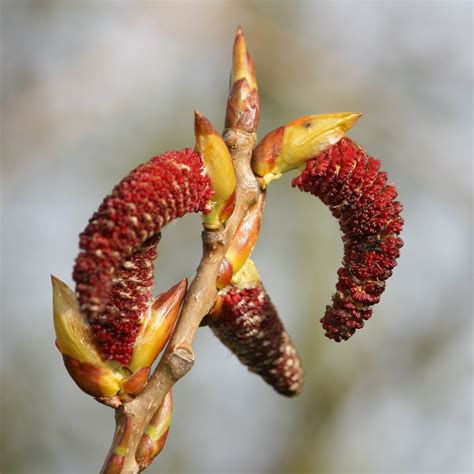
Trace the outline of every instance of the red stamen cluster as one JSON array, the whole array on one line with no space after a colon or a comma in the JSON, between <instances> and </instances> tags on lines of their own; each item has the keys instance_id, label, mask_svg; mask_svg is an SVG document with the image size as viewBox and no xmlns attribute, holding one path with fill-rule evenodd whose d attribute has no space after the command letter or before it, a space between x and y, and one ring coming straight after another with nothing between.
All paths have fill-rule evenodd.
<instances>
[{"instance_id":1,"label":"red stamen cluster","mask_svg":"<svg viewBox=\"0 0 474 474\"><path fill-rule=\"evenodd\" d=\"M209 179L205 172L200 155L189 148L178 152L168 152L154 158L134 170L115 187L112 193L106 197L80 237L80 252L76 260L73 276L82 310L89 320L96 335L98 344L104 359L113 359L125 365L129 363L142 315L150 303L153 280L153 261L156 256L156 246L162 226L190 212L207 211L207 205L212 193Z\"/></svg>"},{"instance_id":2,"label":"red stamen cluster","mask_svg":"<svg viewBox=\"0 0 474 474\"><path fill-rule=\"evenodd\" d=\"M347 138L343 139L307 163L303 173L292 181L292 185L319 197L330 209L334 217L338 218L343 235L344 249L343 265L338 271L339 280L337 284L332 306L327 306L325 315L321 320L327 336L339 342L350 338L356 330L363 327L364 321L370 318L372 313L372 305L376 304L385 288L385 280L390 277L403 243L398 236L403 226L403 220L400 216L402 205L395 200L397 193L393 184L386 184L388 174L379 171L380 162L370 156L360 147Z\"/></svg>"},{"instance_id":3,"label":"red stamen cluster","mask_svg":"<svg viewBox=\"0 0 474 474\"><path fill-rule=\"evenodd\" d=\"M231 286L222 297L222 305L216 316L209 325L214 333L238 358L251 371L258 374L279 393L288 396L297 395L302 390L304 374L299 358L290 338L277 314L276 310L263 286L250 289L238 289Z\"/></svg>"},{"instance_id":4,"label":"red stamen cluster","mask_svg":"<svg viewBox=\"0 0 474 474\"><path fill-rule=\"evenodd\" d=\"M159 235L155 238L149 239L127 260L116 271L112 279L112 286L108 303L96 321L91 323L92 329L99 344L102 354L108 358L115 360L123 365L127 365L131 358L133 350L133 346L140 327L138 323L141 317L147 309L152 297L152 290L154 282L154 261L157 255L157 246Z\"/></svg>"}]
</instances>

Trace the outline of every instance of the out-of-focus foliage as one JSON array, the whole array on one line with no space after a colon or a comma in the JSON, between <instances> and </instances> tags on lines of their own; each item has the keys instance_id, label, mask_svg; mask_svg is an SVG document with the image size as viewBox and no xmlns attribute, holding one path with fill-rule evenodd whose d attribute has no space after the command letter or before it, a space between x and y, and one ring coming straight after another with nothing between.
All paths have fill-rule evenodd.
<instances>
[{"instance_id":1,"label":"out-of-focus foliage","mask_svg":"<svg viewBox=\"0 0 474 474\"><path fill-rule=\"evenodd\" d=\"M260 135L303 114L351 110L365 113L350 135L383 163L398 188L406 221L403 254L371 321L350 342L337 344L324 338L318 321L331 297L342 252L337 224L318 201L291 188L289 176L271 186L261 237L253 258L301 353L308 377L303 394L293 401L282 398L239 364L207 330L198 331L195 369L175 387L175 412L167 448L149 471L180 473L222 473L467 472L471 470L472 212L472 5L468 2L330 2L251 2L213 3L6 1L1 4L2 131L2 473L96 473L107 451L113 428L113 412L84 396L67 375L54 343L49 272L69 282L78 242L77 236L106 193L132 168L157 153L193 145L193 109L200 109L216 124L223 123L232 43L236 25L242 23L254 58L262 98ZM165 230L160 246L158 285L160 291L193 272L200 256L200 217L190 216Z\"/></svg>"}]
</instances>

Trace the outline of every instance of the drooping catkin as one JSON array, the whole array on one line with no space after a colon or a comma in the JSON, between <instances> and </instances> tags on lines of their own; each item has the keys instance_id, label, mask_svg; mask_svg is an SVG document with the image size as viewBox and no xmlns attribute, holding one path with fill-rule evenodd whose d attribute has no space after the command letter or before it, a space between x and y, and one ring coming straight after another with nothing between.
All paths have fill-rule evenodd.
<instances>
[{"instance_id":1,"label":"drooping catkin","mask_svg":"<svg viewBox=\"0 0 474 474\"><path fill-rule=\"evenodd\" d=\"M304 380L304 373L296 350L277 313L275 308L261 283L257 287L240 289L229 285L221 297L219 314L210 324L211 329L224 345L229 348L250 371L259 375L279 393L288 396L294 396L301 392Z\"/></svg>"},{"instance_id":2,"label":"drooping catkin","mask_svg":"<svg viewBox=\"0 0 474 474\"><path fill-rule=\"evenodd\" d=\"M398 236L403 228L403 220L400 216L402 205L396 200L397 192L393 184L387 184L387 173L379 171L380 162L370 156L359 146L347 138L344 138L316 157L308 161L301 175L293 180L292 185L297 187L318 197L329 207L334 217L338 219L343 236L344 248L344 256L342 266L338 271L339 278L333 298L332 306L327 306L325 314L321 321L327 336L339 342L350 338L356 330L363 327L365 321L371 317L373 305L379 302L380 296L385 288L385 280L390 277L400 254L399 249L403 246L403 242Z\"/></svg>"}]
</instances>

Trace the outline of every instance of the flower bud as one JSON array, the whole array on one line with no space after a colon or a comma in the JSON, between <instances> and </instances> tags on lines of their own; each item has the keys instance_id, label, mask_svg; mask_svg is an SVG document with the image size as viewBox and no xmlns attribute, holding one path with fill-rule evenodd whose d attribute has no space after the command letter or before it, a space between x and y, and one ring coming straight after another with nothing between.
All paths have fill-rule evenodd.
<instances>
[{"instance_id":1,"label":"flower bud","mask_svg":"<svg viewBox=\"0 0 474 474\"><path fill-rule=\"evenodd\" d=\"M162 403L148 425L139 443L136 453L136 460L140 470L144 470L162 450L166 441L169 431L172 414L173 401L172 400L172 392L170 391L165 397Z\"/></svg>"},{"instance_id":2,"label":"flower bud","mask_svg":"<svg viewBox=\"0 0 474 474\"><path fill-rule=\"evenodd\" d=\"M349 128L357 121L361 114L348 112L342 113L313 115L305 116L276 129L265 136L256 147L252 156L252 168L255 174L262 176L267 184L271 181L280 177L283 173L301 166L308 160L316 156L328 147L341 139Z\"/></svg>"},{"instance_id":3,"label":"flower bud","mask_svg":"<svg viewBox=\"0 0 474 474\"><path fill-rule=\"evenodd\" d=\"M195 151L201 155L208 175L211 181L211 186L214 193L211 199L211 209L209 213L203 215L203 224L206 229L214 229L219 228L230 214L228 207L231 201L235 199L234 193L236 184L233 164L229 151L222 138L212 125L208 119L196 111L195 114L195 134L196 140L195 147Z\"/></svg>"},{"instance_id":4,"label":"flower bud","mask_svg":"<svg viewBox=\"0 0 474 474\"><path fill-rule=\"evenodd\" d=\"M257 128L259 119L259 98L253 62L251 57L247 49L245 38L241 26L237 30L233 51L233 58L228 101L225 125L226 128L232 128L242 130L249 133L255 132Z\"/></svg>"}]
</instances>

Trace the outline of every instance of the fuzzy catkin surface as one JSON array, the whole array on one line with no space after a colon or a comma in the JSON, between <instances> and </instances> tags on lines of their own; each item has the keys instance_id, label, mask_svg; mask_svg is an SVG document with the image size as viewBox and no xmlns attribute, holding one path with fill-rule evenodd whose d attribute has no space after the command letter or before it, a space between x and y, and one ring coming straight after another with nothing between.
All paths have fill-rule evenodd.
<instances>
[{"instance_id":1,"label":"fuzzy catkin surface","mask_svg":"<svg viewBox=\"0 0 474 474\"><path fill-rule=\"evenodd\" d=\"M136 168L115 187L110 195L106 197L80 236L80 252L76 260L73 275L81 308L88 319L95 334L99 348L104 359L112 359L126 366L130 361L134 342L140 326L140 318L150 303L154 268L153 262L156 256L156 246L162 226L190 212L208 211L206 207L212 192L200 155L191 149L164 153Z\"/></svg>"},{"instance_id":2,"label":"fuzzy catkin surface","mask_svg":"<svg viewBox=\"0 0 474 474\"><path fill-rule=\"evenodd\" d=\"M297 352L276 311L276 310L264 288L261 284L255 288L245 289L229 287L223 298L221 311L217 319L210 323L211 329L224 345L230 349L249 370L259 375L279 393L288 396L294 396L301 392L304 380L304 373Z\"/></svg>"},{"instance_id":3,"label":"fuzzy catkin surface","mask_svg":"<svg viewBox=\"0 0 474 474\"><path fill-rule=\"evenodd\" d=\"M344 255L341 267L338 271L338 280L331 306L327 306L325 314L321 321L327 336L338 342L350 338L356 330L363 327L365 321L371 317L373 305L379 302L380 296L385 288L385 282L391 275L404 242L398 237L403 227L403 220L400 215L403 206L396 200L397 192L393 184L387 184L387 174L379 170L381 165L378 160L367 155L366 151L347 138L343 138L315 158L308 161L301 175L293 180L292 185L297 187L318 197L329 207L333 215L339 220L344 246Z\"/></svg>"}]
</instances>

